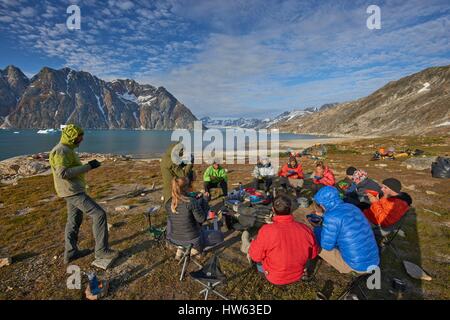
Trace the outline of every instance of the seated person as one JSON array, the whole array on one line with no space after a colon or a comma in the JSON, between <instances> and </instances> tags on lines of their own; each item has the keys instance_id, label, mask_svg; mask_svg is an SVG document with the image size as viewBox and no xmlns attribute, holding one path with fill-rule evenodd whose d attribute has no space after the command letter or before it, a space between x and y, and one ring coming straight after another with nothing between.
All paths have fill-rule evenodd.
<instances>
[{"instance_id":1,"label":"seated person","mask_svg":"<svg viewBox=\"0 0 450 320\"><path fill-rule=\"evenodd\" d=\"M262 158L260 162L259 160L253 171L253 176L255 177L254 181L254 185L255 189L259 189L259 186L262 182L264 185L264 189L266 193L270 191L270 188L272 184L274 173L274 169L271 164L270 160L267 158Z\"/></svg>"},{"instance_id":2,"label":"seated person","mask_svg":"<svg viewBox=\"0 0 450 320\"><path fill-rule=\"evenodd\" d=\"M198 255L205 247L214 245L220 242L223 237L220 231L203 230L201 224L206 221L207 212L207 208L200 204L197 199L193 197L189 197L187 192L189 185L188 179L184 177L179 177L172 180L172 195L165 208L168 213L167 236L168 240L177 245L187 246L192 244L193 248L191 252L192 255ZM182 251L178 249L176 257L177 259L181 258Z\"/></svg>"},{"instance_id":3,"label":"seated person","mask_svg":"<svg viewBox=\"0 0 450 320\"><path fill-rule=\"evenodd\" d=\"M371 266L378 266L379 262L379 256L378 247L370 224L362 212L352 204L344 203L335 187L325 186L314 196L314 201L317 208L316 213L323 216L323 223L316 223L310 222L314 227L314 232L321 249L319 256L341 273L349 273L353 271L360 273L366 273Z\"/></svg>"},{"instance_id":4,"label":"seated person","mask_svg":"<svg viewBox=\"0 0 450 320\"><path fill-rule=\"evenodd\" d=\"M356 185L353 180L352 177L354 173L357 169L352 166L347 168L346 173L346 177L342 180L338 182L336 186L341 193L341 195L344 195L352 192L356 190Z\"/></svg>"},{"instance_id":5,"label":"seated person","mask_svg":"<svg viewBox=\"0 0 450 320\"><path fill-rule=\"evenodd\" d=\"M353 175L352 178L356 186L354 191L346 194L344 201L355 205L362 210L367 209L370 205L368 194L379 195L383 194L381 188L377 182L372 179L368 178L368 174L363 170L356 170Z\"/></svg>"},{"instance_id":6,"label":"seated person","mask_svg":"<svg viewBox=\"0 0 450 320\"><path fill-rule=\"evenodd\" d=\"M224 196L228 196L228 190L227 181L228 179L226 170L221 166L217 160L214 160L213 164L207 168L203 175L205 194L208 197L210 197L210 190L213 188L221 188Z\"/></svg>"},{"instance_id":7,"label":"seated person","mask_svg":"<svg viewBox=\"0 0 450 320\"><path fill-rule=\"evenodd\" d=\"M380 198L370 194L368 196L371 204L368 209L364 210L364 214L372 224L385 228L393 225L399 221L409 209L412 203L412 199L407 193L401 192L402 185L400 181L394 178L390 178L383 181L381 188L384 195Z\"/></svg>"},{"instance_id":8,"label":"seated person","mask_svg":"<svg viewBox=\"0 0 450 320\"><path fill-rule=\"evenodd\" d=\"M321 161L317 161L315 169L313 179L313 184L312 188L314 193L321 189L322 187L327 186L334 186L335 184L335 179L334 174L331 169L327 166Z\"/></svg>"},{"instance_id":9,"label":"seated person","mask_svg":"<svg viewBox=\"0 0 450 320\"><path fill-rule=\"evenodd\" d=\"M291 213L292 204L290 199L286 195L281 195L274 198L272 210L275 215L272 219L273 223L262 226L259 231L256 238L252 241L244 238L246 233L248 238L248 232L244 232L243 235L243 242L242 251L248 251L248 255L250 259L258 264L258 270L264 273L268 281L276 285L283 285L292 283L300 280L304 274L307 263L316 258L318 251L318 246L313 233L309 227L302 223L295 221L294 217Z\"/></svg>"},{"instance_id":10,"label":"seated person","mask_svg":"<svg viewBox=\"0 0 450 320\"><path fill-rule=\"evenodd\" d=\"M280 184L286 191L288 185L296 190L296 193L299 194L300 190L303 186L304 182L304 175L302 167L297 161L296 158L291 156L288 163L284 164L279 173L280 180Z\"/></svg>"}]
</instances>

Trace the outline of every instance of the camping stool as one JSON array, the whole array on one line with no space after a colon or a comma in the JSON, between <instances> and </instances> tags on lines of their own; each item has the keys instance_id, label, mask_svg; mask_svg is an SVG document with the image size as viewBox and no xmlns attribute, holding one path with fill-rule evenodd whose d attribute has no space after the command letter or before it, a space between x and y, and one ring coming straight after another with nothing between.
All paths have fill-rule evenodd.
<instances>
[{"instance_id":1,"label":"camping stool","mask_svg":"<svg viewBox=\"0 0 450 320\"><path fill-rule=\"evenodd\" d=\"M204 294L206 301L210 295L210 294L214 294L224 300L228 300L229 299L215 289L218 285L222 284L226 279L225 275L223 273L220 268L218 256L215 253L205 264L200 270L189 273L191 277L197 282L204 287L198 294Z\"/></svg>"},{"instance_id":2,"label":"camping stool","mask_svg":"<svg viewBox=\"0 0 450 320\"><path fill-rule=\"evenodd\" d=\"M193 246L194 245L190 244L187 246L178 245L173 243L176 247L177 249L182 250L183 254L179 262L178 261L178 265L182 264L182 268L179 280L182 281L186 272L186 270L190 261L194 262L198 267L202 268L203 266L198 262L190 257Z\"/></svg>"},{"instance_id":3,"label":"camping stool","mask_svg":"<svg viewBox=\"0 0 450 320\"><path fill-rule=\"evenodd\" d=\"M399 221L397 221L394 225L384 228L380 226L375 226L373 229L376 240L380 250L380 253L384 252L385 249L389 247L393 249L396 254L395 249L393 241L396 237L401 229L407 216L410 212L411 208L401 217Z\"/></svg>"},{"instance_id":4,"label":"camping stool","mask_svg":"<svg viewBox=\"0 0 450 320\"><path fill-rule=\"evenodd\" d=\"M361 286L362 282L367 280L367 279L371 274L370 272L364 273L356 273L352 272L352 278L351 280L344 291L337 299L338 300L346 300L346 298L351 292L351 291L355 288L359 289L365 300L369 300L363 289Z\"/></svg>"},{"instance_id":5,"label":"camping stool","mask_svg":"<svg viewBox=\"0 0 450 320\"><path fill-rule=\"evenodd\" d=\"M151 236L157 241L159 241L165 238L166 228L167 227L164 227L160 228L152 225L151 217L156 215L160 212L163 207L162 205L158 206L150 207L146 212L145 210L144 215L147 219L148 223L148 230Z\"/></svg>"}]
</instances>

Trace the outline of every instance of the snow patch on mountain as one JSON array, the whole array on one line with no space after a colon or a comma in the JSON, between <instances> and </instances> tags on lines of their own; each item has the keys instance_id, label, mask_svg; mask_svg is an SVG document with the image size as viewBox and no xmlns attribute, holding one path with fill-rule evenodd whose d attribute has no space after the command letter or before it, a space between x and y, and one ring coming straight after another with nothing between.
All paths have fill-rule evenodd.
<instances>
[{"instance_id":1,"label":"snow patch on mountain","mask_svg":"<svg viewBox=\"0 0 450 320\"><path fill-rule=\"evenodd\" d=\"M436 127L450 126L450 121L445 121L447 122L444 122L435 126Z\"/></svg>"},{"instance_id":2,"label":"snow patch on mountain","mask_svg":"<svg viewBox=\"0 0 450 320\"><path fill-rule=\"evenodd\" d=\"M130 101L136 103L138 103L138 99L134 94L126 92L126 93L121 94L119 93L115 93L123 100Z\"/></svg>"},{"instance_id":3,"label":"snow patch on mountain","mask_svg":"<svg viewBox=\"0 0 450 320\"><path fill-rule=\"evenodd\" d=\"M423 84L423 88L422 88L417 92L419 93L426 92L430 91L430 83L427 82Z\"/></svg>"},{"instance_id":4,"label":"snow patch on mountain","mask_svg":"<svg viewBox=\"0 0 450 320\"><path fill-rule=\"evenodd\" d=\"M102 113L103 117L105 120L106 122L107 118L105 112L102 105L100 101L100 99L96 94L95 96L97 100L97 106L101 113Z\"/></svg>"}]
</instances>

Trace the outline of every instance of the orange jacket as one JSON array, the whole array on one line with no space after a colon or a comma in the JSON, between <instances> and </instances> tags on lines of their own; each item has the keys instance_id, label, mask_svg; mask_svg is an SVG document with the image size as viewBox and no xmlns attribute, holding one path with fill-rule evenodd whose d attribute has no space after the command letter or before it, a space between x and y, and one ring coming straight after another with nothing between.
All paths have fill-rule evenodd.
<instances>
[{"instance_id":1,"label":"orange jacket","mask_svg":"<svg viewBox=\"0 0 450 320\"><path fill-rule=\"evenodd\" d=\"M382 227L388 227L398 222L409 209L409 204L404 200L397 197L391 197L387 198L383 197L378 201L371 204L370 208L364 210L364 214L371 223L375 225L379 225Z\"/></svg>"},{"instance_id":2,"label":"orange jacket","mask_svg":"<svg viewBox=\"0 0 450 320\"><path fill-rule=\"evenodd\" d=\"M300 163L298 163L297 166L298 167L292 168L288 165L290 164L284 164L279 173L280 178L281 177L287 177L293 179L303 179L304 177L303 171L302 167Z\"/></svg>"}]
</instances>

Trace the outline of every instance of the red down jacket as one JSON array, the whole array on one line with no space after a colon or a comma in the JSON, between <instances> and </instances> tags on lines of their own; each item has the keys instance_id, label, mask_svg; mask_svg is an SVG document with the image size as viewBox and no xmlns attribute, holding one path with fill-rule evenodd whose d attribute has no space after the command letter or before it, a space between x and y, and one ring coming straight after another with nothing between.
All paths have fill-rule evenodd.
<instances>
[{"instance_id":1,"label":"red down jacket","mask_svg":"<svg viewBox=\"0 0 450 320\"><path fill-rule=\"evenodd\" d=\"M280 171L279 174L280 177L285 177L293 179L303 179L304 177L304 175L302 167L300 163L299 162L295 168L293 168L288 164L283 165L283 166Z\"/></svg>"},{"instance_id":2,"label":"red down jacket","mask_svg":"<svg viewBox=\"0 0 450 320\"><path fill-rule=\"evenodd\" d=\"M300 280L303 274L306 263L309 259L313 259L317 256L319 248L312 230L308 228L305 224L295 221L293 215L278 215L273 218L273 223L264 225L259 231L256 239L251 242L249 253L252 260L258 263L262 263L268 281L276 285L283 285L292 283Z\"/></svg>"},{"instance_id":3,"label":"red down jacket","mask_svg":"<svg viewBox=\"0 0 450 320\"><path fill-rule=\"evenodd\" d=\"M324 170L323 176L320 180L318 179L313 179L314 184L321 184L327 186L334 186L335 184L335 178L334 174L328 166L326 166Z\"/></svg>"}]
</instances>

